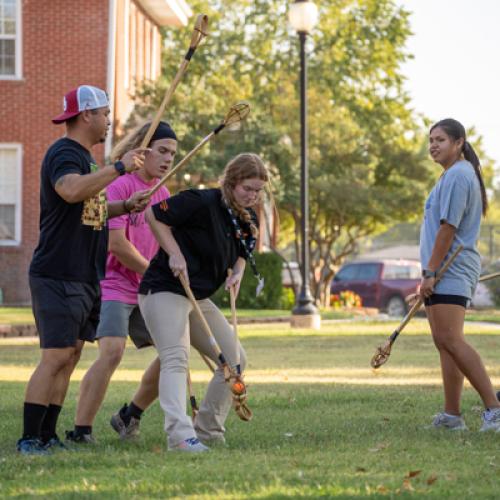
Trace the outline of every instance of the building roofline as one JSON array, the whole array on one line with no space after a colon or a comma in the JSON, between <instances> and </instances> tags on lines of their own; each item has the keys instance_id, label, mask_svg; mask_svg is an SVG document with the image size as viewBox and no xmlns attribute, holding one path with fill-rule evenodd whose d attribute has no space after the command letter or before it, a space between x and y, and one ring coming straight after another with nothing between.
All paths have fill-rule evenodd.
<instances>
[{"instance_id":1,"label":"building roofline","mask_svg":"<svg viewBox=\"0 0 500 500\"><path fill-rule=\"evenodd\" d=\"M142 8L151 18L156 23L160 26L172 26L179 27L186 26L189 18L194 14L185 0L137 0L137 2Z\"/></svg>"}]
</instances>

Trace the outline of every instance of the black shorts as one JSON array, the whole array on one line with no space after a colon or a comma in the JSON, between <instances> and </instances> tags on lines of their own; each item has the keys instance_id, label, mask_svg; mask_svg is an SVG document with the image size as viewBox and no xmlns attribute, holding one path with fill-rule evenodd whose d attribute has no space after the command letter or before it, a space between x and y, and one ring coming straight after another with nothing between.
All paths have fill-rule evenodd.
<instances>
[{"instance_id":1,"label":"black shorts","mask_svg":"<svg viewBox=\"0 0 500 500\"><path fill-rule=\"evenodd\" d=\"M424 306L430 306L440 304L445 304L458 305L467 308L470 300L464 296L444 294L433 294L429 297L424 299Z\"/></svg>"},{"instance_id":2,"label":"black shorts","mask_svg":"<svg viewBox=\"0 0 500 500\"><path fill-rule=\"evenodd\" d=\"M30 276L29 281L32 300L32 307L35 320L40 339L40 345L41 349L75 347L78 339L93 342L99 320L100 300L100 289L98 284L58 280L44 277Z\"/></svg>"}]
</instances>

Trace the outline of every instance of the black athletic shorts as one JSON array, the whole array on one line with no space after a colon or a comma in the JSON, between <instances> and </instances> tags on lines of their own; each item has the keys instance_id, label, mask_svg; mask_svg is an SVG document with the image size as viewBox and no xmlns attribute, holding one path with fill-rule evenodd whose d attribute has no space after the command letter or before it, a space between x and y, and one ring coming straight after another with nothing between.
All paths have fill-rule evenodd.
<instances>
[{"instance_id":1,"label":"black athletic shorts","mask_svg":"<svg viewBox=\"0 0 500 500\"><path fill-rule=\"evenodd\" d=\"M467 297L463 296L456 295L442 294L433 294L429 297L424 299L424 306L430 306L440 304L447 304L458 305L467 308L470 301Z\"/></svg>"},{"instance_id":2,"label":"black athletic shorts","mask_svg":"<svg viewBox=\"0 0 500 500\"><path fill-rule=\"evenodd\" d=\"M58 280L44 277L30 276L29 281L32 300L32 307L35 320L40 339L40 345L41 349L73 347L77 345L77 340L94 341L97 326L99 321L100 299L100 290L99 285L80 282Z\"/></svg>"}]
</instances>

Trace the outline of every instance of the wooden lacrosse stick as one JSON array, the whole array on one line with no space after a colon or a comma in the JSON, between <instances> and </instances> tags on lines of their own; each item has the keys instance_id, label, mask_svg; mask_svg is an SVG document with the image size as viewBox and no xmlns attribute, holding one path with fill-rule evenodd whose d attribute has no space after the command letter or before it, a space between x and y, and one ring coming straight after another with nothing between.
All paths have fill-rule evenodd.
<instances>
[{"instance_id":1,"label":"wooden lacrosse stick","mask_svg":"<svg viewBox=\"0 0 500 500\"><path fill-rule=\"evenodd\" d=\"M420 308L423 302L422 298L420 296L403 319L400 324L387 340L382 346L377 347L376 351L370 362L371 366L376 369L386 363L391 353L392 346L401 332ZM460 244L450 257L446 261L442 267L438 272L435 281L436 285L438 283L449 267L463 248Z\"/></svg>"},{"instance_id":2,"label":"wooden lacrosse stick","mask_svg":"<svg viewBox=\"0 0 500 500\"><path fill-rule=\"evenodd\" d=\"M246 384L244 383L241 371L240 349L237 328L236 303L236 293L233 285L229 288L230 296L231 311L232 321L232 325L235 337L236 351L236 374L235 379L231 386L231 390L233 394L233 403L236 413L244 420L250 420L253 415L251 411L245 403L247 396ZM228 277L232 276L232 269L228 269Z\"/></svg>"},{"instance_id":3,"label":"wooden lacrosse stick","mask_svg":"<svg viewBox=\"0 0 500 500\"><path fill-rule=\"evenodd\" d=\"M156 113L140 146L141 149L146 148L149 144L153 135L157 128L163 114L175 91L175 90L184 74L195 51L202 39L208 34L207 30L208 26L208 15L199 14L196 20L191 39L190 46L172 82L165 95L161 104Z\"/></svg>"},{"instance_id":4,"label":"wooden lacrosse stick","mask_svg":"<svg viewBox=\"0 0 500 500\"><path fill-rule=\"evenodd\" d=\"M230 296L231 316L233 331L234 331L236 346L236 366L237 374L241 376L240 352L238 344L237 320L236 309L236 295L235 291L234 286L229 287ZM231 268L227 270L228 277L231 277L233 273Z\"/></svg>"},{"instance_id":5,"label":"wooden lacrosse stick","mask_svg":"<svg viewBox=\"0 0 500 500\"><path fill-rule=\"evenodd\" d=\"M244 102L240 102L232 106L221 123L209 134L196 145L172 170L165 174L153 188L148 191L147 196L150 197L164 185L169 178L181 168L186 165L195 154L211 139L227 126L233 125L242 121L247 117L250 111L250 107L248 103Z\"/></svg>"},{"instance_id":6,"label":"wooden lacrosse stick","mask_svg":"<svg viewBox=\"0 0 500 500\"><path fill-rule=\"evenodd\" d=\"M481 276L480 277L478 281L481 282L487 281L493 279L500 277L500 272L497 272L493 273Z\"/></svg>"},{"instance_id":7,"label":"wooden lacrosse stick","mask_svg":"<svg viewBox=\"0 0 500 500\"><path fill-rule=\"evenodd\" d=\"M236 378L236 375L228 364L204 316L192 291L183 274L179 273L179 278L186 294L199 318L208 337L211 345L214 350L223 370L225 379L228 384L231 378ZM249 413L251 419L251 412L244 401L240 405L246 412L237 412L238 416L243 420L249 420L249 418L243 418ZM231 390L234 394L232 386Z\"/></svg>"}]
</instances>

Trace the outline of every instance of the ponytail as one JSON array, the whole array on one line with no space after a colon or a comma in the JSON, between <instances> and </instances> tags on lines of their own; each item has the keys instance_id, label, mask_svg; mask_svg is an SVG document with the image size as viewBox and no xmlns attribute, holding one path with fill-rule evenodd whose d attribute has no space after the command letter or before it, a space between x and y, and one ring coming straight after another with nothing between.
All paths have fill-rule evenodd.
<instances>
[{"instance_id":1,"label":"ponytail","mask_svg":"<svg viewBox=\"0 0 500 500\"><path fill-rule=\"evenodd\" d=\"M482 212L484 217L487 213L488 207L488 203L485 185L483 180L482 171L479 159L473 148L470 143L466 140L464 140L463 152L464 158L472 164L479 182L481 194L482 204Z\"/></svg>"}]
</instances>

